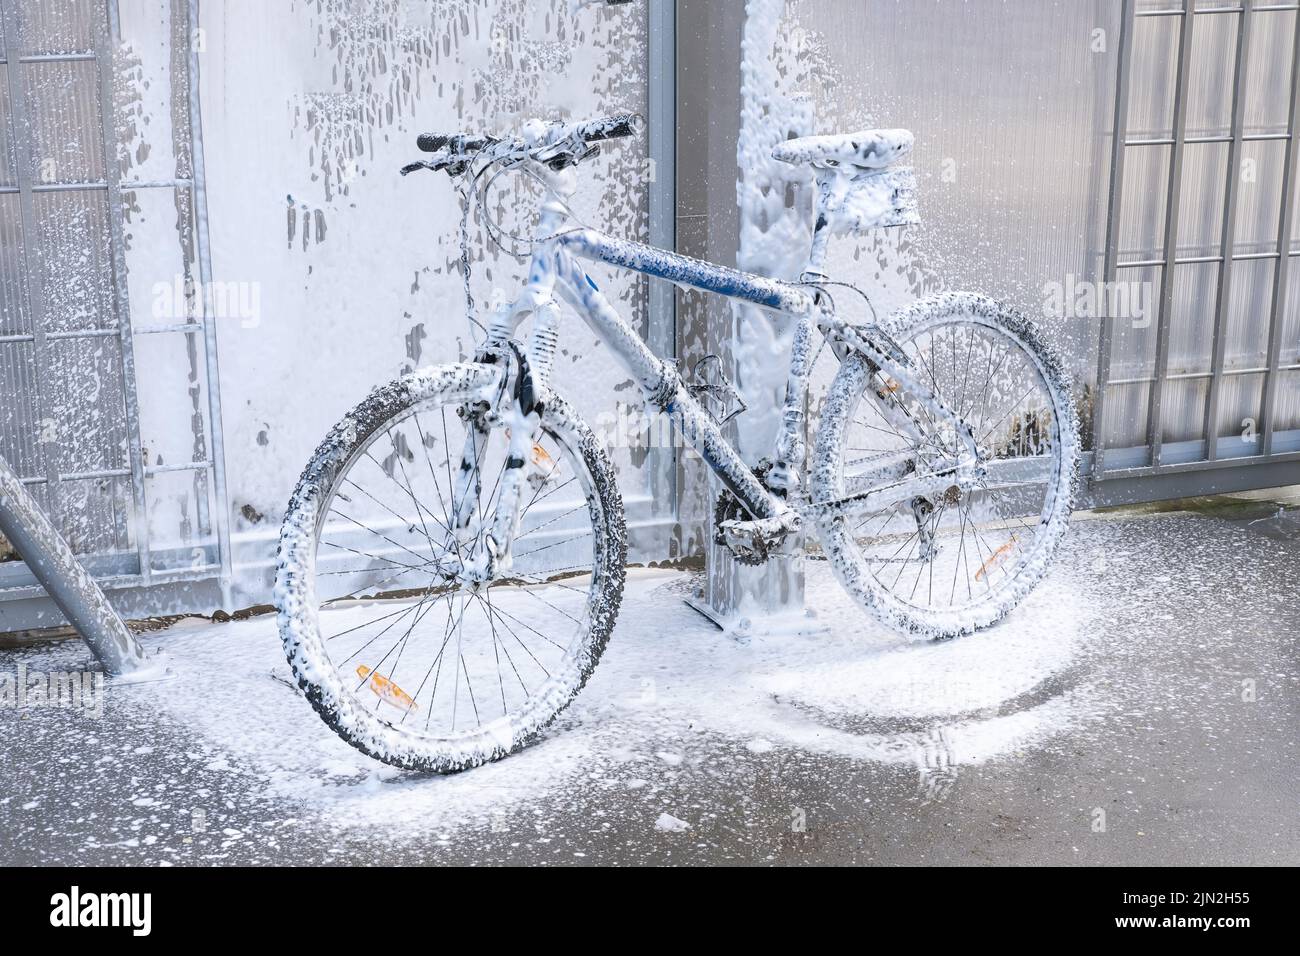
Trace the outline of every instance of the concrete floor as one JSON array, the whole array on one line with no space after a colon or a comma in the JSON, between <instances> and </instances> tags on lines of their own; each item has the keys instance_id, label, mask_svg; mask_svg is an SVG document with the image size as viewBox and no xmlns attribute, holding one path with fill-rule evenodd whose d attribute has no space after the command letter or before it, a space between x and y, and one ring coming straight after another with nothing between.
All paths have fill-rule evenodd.
<instances>
[{"instance_id":1,"label":"concrete floor","mask_svg":"<svg viewBox=\"0 0 1300 956\"><path fill-rule=\"evenodd\" d=\"M599 703L617 690L598 676L546 742L498 764L446 781L375 772L329 808L293 797L293 768L258 762L220 733L227 681L220 665L185 694L212 694L211 721L194 723L156 705L148 686L110 691L102 720L52 709L0 710L0 864L374 863L543 864L1300 864L1300 817L1294 771L1300 734L1300 514L1259 497L1184 502L1190 512L1151 507L1083 517L1073 528L1052 579L1077 596L1087 615L1078 651L1046 678L976 712L934 717L825 714L823 732L762 742L699 721L638 718L636 738L623 741ZM969 756L980 727L1059 703L1071 713L1059 728L983 756ZM276 686L287 738L319 750L322 768L350 758L289 688ZM0 669L75 667L86 655L78 642L0 652ZM903 760L873 759L819 741L897 733L924 744ZM377 824L371 802L404 793L408 808ZM560 774L566 743L583 738L576 769ZM634 673L626 659L615 659L623 623L601 668ZM558 767L554 784L537 782L549 759ZM274 624L262 622L257 641L273 644ZM705 628L692 641L729 642ZM961 653L956 643L929 648L935 654ZM959 723L968 742L947 746ZM498 790L513 788L518 799L499 799ZM709 693L706 673L692 693ZM750 653L732 646L727 661Z\"/></svg>"}]
</instances>

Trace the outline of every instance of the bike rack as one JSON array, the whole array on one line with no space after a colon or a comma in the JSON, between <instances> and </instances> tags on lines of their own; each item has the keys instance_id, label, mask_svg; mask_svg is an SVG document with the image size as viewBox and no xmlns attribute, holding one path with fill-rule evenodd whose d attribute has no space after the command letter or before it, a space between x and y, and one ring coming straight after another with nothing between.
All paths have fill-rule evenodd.
<instances>
[{"instance_id":1,"label":"bike rack","mask_svg":"<svg viewBox=\"0 0 1300 956\"><path fill-rule=\"evenodd\" d=\"M109 675L125 675L143 667L147 654L109 603L102 590L77 559L67 543L6 461L0 456L0 531L24 560L32 572L86 643Z\"/></svg>"}]
</instances>

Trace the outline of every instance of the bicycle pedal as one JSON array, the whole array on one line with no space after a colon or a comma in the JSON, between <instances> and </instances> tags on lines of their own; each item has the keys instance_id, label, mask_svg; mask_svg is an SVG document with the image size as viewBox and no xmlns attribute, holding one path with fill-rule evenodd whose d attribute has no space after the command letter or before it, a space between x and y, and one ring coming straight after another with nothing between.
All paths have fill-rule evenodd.
<instances>
[{"instance_id":1,"label":"bicycle pedal","mask_svg":"<svg viewBox=\"0 0 1300 956\"><path fill-rule=\"evenodd\" d=\"M716 543L725 546L738 558L752 562L761 562L774 553L782 553L785 548L796 540L796 536L790 533L794 530L781 515L762 519L738 519L723 521L717 526Z\"/></svg>"}]
</instances>

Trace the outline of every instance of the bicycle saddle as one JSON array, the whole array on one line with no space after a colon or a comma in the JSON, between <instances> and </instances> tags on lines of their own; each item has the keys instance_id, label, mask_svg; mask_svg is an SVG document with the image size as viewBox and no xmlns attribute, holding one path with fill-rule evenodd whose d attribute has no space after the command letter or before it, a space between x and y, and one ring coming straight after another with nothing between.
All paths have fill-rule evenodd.
<instances>
[{"instance_id":1,"label":"bicycle saddle","mask_svg":"<svg viewBox=\"0 0 1300 956\"><path fill-rule=\"evenodd\" d=\"M891 165L911 153L914 137L910 131L902 129L874 129L842 134L808 136L788 140L776 146L771 154L774 159L791 164L806 163L816 167L856 166L866 169L880 169Z\"/></svg>"}]
</instances>

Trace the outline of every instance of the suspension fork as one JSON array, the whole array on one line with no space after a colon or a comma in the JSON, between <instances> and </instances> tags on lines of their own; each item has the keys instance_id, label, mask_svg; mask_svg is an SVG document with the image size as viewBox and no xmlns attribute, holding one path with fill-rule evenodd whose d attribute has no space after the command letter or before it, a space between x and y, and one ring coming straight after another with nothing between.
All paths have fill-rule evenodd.
<instances>
[{"instance_id":1,"label":"suspension fork","mask_svg":"<svg viewBox=\"0 0 1300 956\"><path fill-rule=\"evenodd\" d=\"M503 394L485 416L472 416L467 423L467 432L453 495L454 527L459 539L466 543L482 534L482 546L465 559L465 570L472 579L487 580L510 567L512 545L519 528L521 506L541 429L541 415L551 395L550 382L558 336L560 310L553 294L556 277L556 251L547 243L535 253L526 286L517 300L497 308L478 360L502 363ZM482 463L491 426L503 419L510 440L502 473L495 486L497 504L490 517L484 514L485 526L474 527L474 515L482 494ZM520 324L531 315L534 322L526 349L514 338ZM541 229L554 229L559 221L557 210L545 209Z\"/></svg>"}]
</instances>

